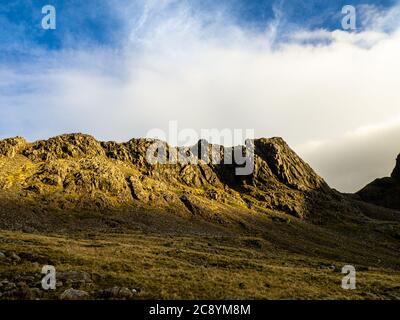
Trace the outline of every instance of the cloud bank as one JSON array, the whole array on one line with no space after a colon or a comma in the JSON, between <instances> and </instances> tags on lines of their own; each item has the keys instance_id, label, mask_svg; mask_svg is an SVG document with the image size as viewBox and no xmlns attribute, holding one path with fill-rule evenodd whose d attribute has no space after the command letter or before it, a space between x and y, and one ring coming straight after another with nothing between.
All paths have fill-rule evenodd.
<instances>
[{"instance_id":1,"label":"cloud bank","mask_svg":"<svg viewBox=\"0 0 400 320\"><path fill-rule=\"evenodd\" d=\"M187 3L171 1L149 1L121 8L108 4L123 23L123 38L119 39L120 46L113 48L87 45L58 51L43 51L39 48L31 48L38 51L35 59L21 62L0 64L0 136L22 135L32 140L39 139L67 132L86 132L100 139L127 140L133 137L144 136L153 128L167 129L169 120L177 120L180 128L191 128L198 131L209 128L254 129L257 137L281 136L333 186L342 191L355 191L375 177L388 175L393 167L396 154L400 152L400 123L392 120L400 117L398 79L400 68L400 35L395 17L400 17L398 6L383 12L372 6L360 7L361 17L367 17L360 32L350 33L339 30L329 31L324 29L312 30L291 26L289 41L280 41L280 35L288 32L285 28L284 13L276 9L275 16L262 31L240 26L231 19L228 11L215 10L212 16L195 10Z\"/></svg>"}]
</instances>

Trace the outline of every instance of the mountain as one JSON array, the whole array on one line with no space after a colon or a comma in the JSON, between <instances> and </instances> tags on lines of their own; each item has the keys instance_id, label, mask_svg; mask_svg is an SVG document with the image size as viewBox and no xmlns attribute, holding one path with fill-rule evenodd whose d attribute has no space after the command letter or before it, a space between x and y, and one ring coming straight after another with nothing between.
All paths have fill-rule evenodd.
<instances>
[{"instance_id":1,"label":"mountain","mask_svg":"<svg viewBox=\"0 0 400 320\"><path fill-rule=\"evenodd\" d=\"M90 136L81 134L70 134L52 138L48 140L29 143L22 138L14 138L0 141L0 154L2 158L0 170L0 185L1 195L16 202L33 201L37 204L50 209L77 209L98 210L123 208L127 210L139 207L174 211L180 214L191 214L208 215L214 212L245 208L259 211L276 210L301 218L306 218L312 211L312 205L322 197L331 197L333 192L324 181L301 159L297 156L281 138L259 139L254 141L254 168L251 175L236 176L236 169L241 166L233 164L224 164L225 159L235 148L226 148L216 145L210 145L203 141L206 149L198 150L209 150L207 159L200 160L197 164L159 164L151 165L146 159L146 151L156 141L148 139L133 139L126 143L100 142ZM192 157L199 158L194 148L173 148L165 144L168 149L189 153ZM220 164L213 163L211 158L216 155L221 158Z\"/></svg>"},{"instance_id":2,"label":"mountain","mask_svg":"<svg viewBox=\"0 0 400 320\"><path fill-rule=\"evenodd\" d=\"M66 298L76 291L67 291L72 288L81 290L80 296L97 299L112 298L165 299L248 299L281 298L312 299L321 298L394 299L400 296L399 286L394 285L400 282L400 216L398 211L361 201L361 196L342 194L332 188L280 138L264 138L248 141L254 153L252 169L247 176L236 174L246 166L232 160L233 155L245 153L244 146L228 147L209 144L202 139L194 147L172 147L161 141L149 139L133 139L124 143L98 141L92 136L81 134L68 134L30 143L20 137L0 140L0 299ZM55 266L62 282L55 291L40 291L41 268L44 263ZM341 268L348 264L354 265L360 277L360 290L346 290L341 289ZM173 160L181 154L194 161L190 163L152 163L148 161L148 149L156 143L165 147L152 155L164 155ZM399 163L391 179L398 180Z\"/></svg>"},{"instance_id":3,"label":"mountain","mask_svg":"<svg viewBox=\"0 0 400 320\"><path fill-rule=\"evenodd\" d=\"M380 178L375 180L356 193L364 201L372 203L381 206L398 210L400 210L400 154L396 161L396 165L390 177Z\"/></svg>"}]
</instances>

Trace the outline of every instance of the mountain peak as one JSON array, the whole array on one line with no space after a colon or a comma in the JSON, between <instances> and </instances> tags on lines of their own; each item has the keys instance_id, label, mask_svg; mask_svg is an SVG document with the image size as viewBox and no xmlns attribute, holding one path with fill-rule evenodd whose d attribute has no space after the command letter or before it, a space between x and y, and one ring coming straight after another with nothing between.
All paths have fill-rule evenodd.
<instances>
[{"instance_id":1,"label":"mountain peak","mask_svg":"<svg viewBox=\"0 0 400 320\"><path fill-rule=\"evenodd\" d=\"M396 180L399 180L400 182L400 154L399 154L396 161L396 165L391 175L392 178Z\"/></svg>"},{"instance_id":2,"label":"mountain peak","mask_svg":"<svg viewBox=\"0 0 400 320\"><path fill-rule=\"evenodd\" d=\"M391 177L387 177L374 180L359 191L357 193L363 201L369 202L377 205L393 209L400 210L400 156L399 154L396 161L396 165L391 175Z\"/></svg>"}]
</instances>

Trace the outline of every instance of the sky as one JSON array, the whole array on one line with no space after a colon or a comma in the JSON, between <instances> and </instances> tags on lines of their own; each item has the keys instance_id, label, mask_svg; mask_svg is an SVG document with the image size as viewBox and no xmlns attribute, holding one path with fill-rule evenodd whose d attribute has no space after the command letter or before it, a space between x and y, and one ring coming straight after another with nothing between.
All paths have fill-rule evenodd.
<instances>
[{"instance_id":1,"label":"sky","mask_svg":"<svg viewBox=\"0 0 400 320\"><path fill-rule=\"evenodd\" d=\"M400 2L392 0L380 1L288 0L260 1L228 0L217 1L173 0L68 0L9 0L0 2L0 139L20 135L31 141L71 132L84 132L102 140L126 141L134 137L146 137L155 127L168 131L169 121L177 121L179 129L189 128L199 132L203 129L253 129L256 137L280 136L333 187L343 192L355 192L374 179L390 175L400 150L400 92L399 88L400 60ZM356 10L356 30L342 29L342 7L351 4ZM42 8L52 4L56 10L56 30L42 29Z\"/></svg>"}]
</instances>

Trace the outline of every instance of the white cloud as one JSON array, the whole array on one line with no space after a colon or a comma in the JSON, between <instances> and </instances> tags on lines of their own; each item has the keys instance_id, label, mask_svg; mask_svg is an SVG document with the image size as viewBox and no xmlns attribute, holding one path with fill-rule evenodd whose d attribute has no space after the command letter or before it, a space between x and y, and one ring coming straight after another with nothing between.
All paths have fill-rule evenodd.
<instances>
[{"instance_id":1,"label":"white cloud","mask_svg":"<svg viewBox=\"0 0 400 320\"><path fill-rule=\"evenodd\" d=\"M400 5L396 5L387 9L383 9L371 4L358 5L359 21L363 29L367 30L371 30L383 32L391 32L397 30L400 26Z\"/></svg>"},{"instance_id":2,"label":"white cloud","mask_svg":"<svg viewBox=\"0 0 400 320\"><path fill-rule=\"evenodd\" d=\"M169 120L177 120L181 128L205 129L210 128L254 128L257 136L283 136L296 150L296 146L332 185L344 190L352 190L361 186L376 174L386 172L397 146L398 131L382 129L357 139L354 134L344 134L360 127L385 122L400 115L398 81L400 66L400 35L395 32L390 34L372 30L357 34L349 34L342 31L299 31L297 39L332 39L326 45L307 45L294 41L273 49L278 24L272 22L262 34L242 29L231 23L224 14L217 15L211 21L191 14L185 6L179 6L171 13L167 3L161 8L149 5L137 23L126 22L129 27L123 53L104 50L62 52L18 73L5 66L1 67L0 72L13 74L0 82L0 135L19 134L35 139L67 132L87 132L101 139L127 140L135 136L145 136L150 129L157 128L167 129ZM381 161L377 157L361 166L356 165L358 159L369 159L372 151L368 147L368 141L375 141L378 146L388 146L385 150L377 148ZM304 145L316 140L322 141L319 147L303 149ZM20 91L22 84L30 83L30 90ZM121 16L127 18L130 11L127 7ZM387 139L379 145L377 139L381 137ZM345 156L336 157L333 150Z\"/></svg>"},{"instance_id":3,"label":"white cloud","mask_svg":"<svg viewBox=\"0 0 400 320\"><path fill-rule=\"evenodd\" d=\"M397 156L400 152L400 119L398 118L391 121L372 126L362 127L331 140L310 142L299 146L296 149L301 156L312 164L314 169L325 178L328 183L332 186L346 192L353 192L357 191L370 182L377 178L390 176L395 166L395 161Z\"/></svg>"}]
</instances>

